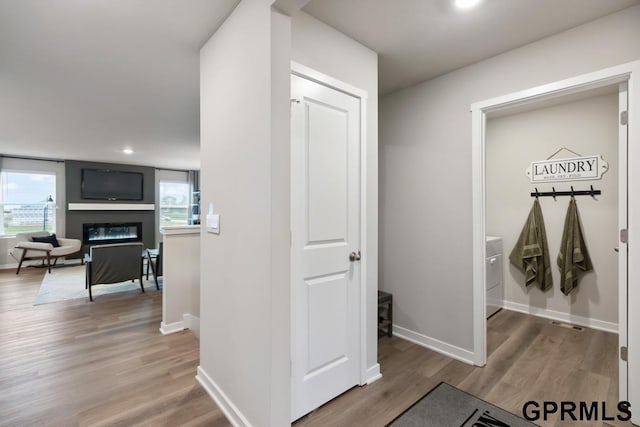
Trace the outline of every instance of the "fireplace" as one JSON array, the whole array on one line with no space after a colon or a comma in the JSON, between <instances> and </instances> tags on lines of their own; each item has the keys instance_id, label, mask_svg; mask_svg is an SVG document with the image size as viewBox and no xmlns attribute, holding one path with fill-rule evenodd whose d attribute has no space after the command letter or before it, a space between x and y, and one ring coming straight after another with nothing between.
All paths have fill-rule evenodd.
<instances>
[{"instance_id":1,"label":"fireplace","mask_svg":"<svg viewBox=\"0 0 640 427\"><path fill-rule=\"evenodd\" d=\"M142 241L142 222L127 222L125 223L91 223L83 224L83 245L89 245L110 244L114 243L137 242Z\"/></svg>"}]
</instances>

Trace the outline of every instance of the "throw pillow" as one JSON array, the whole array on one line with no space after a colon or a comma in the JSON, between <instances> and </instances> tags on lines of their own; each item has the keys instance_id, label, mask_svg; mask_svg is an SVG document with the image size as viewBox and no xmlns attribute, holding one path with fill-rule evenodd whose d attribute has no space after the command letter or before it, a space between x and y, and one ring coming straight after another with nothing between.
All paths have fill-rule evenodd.
<instances>
[{"instance_id":1,"label":"throw pillow","mask_svg":"<svg viewBox=\"0 0 640 427\"><path fill-rule=\"evenodd\" d=\"M58 241L55 233L49 236L39 237L32 237L31 241L37 242L48 243L52 244L54 248L56 247L60 247L60 245Z\"/></svg>"}]
</instances>

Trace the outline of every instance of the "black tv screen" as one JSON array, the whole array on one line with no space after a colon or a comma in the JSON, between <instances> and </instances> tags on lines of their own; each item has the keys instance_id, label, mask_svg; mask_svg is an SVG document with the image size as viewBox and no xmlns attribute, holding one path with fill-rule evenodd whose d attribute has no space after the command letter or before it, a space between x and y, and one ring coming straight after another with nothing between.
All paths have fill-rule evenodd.
<instances>
[{"instance_id":1,"label":"black tv screen","mask_svg":"<svg viewBox=\"0 0 640 427\"><path fill-rule=\"evenodd\" d=\"M139 201L143 200L143 174L138 172L130 172L110 170L90 169L82 169L82 175L81 194L83 199L112 200L120 200Z\"/></svg>"}]
</instances>

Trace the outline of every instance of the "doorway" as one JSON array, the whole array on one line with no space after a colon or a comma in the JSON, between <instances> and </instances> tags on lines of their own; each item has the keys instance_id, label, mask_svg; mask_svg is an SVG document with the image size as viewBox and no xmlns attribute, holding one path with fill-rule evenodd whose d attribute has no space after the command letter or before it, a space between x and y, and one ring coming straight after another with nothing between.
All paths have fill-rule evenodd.
<instances>
[{"instance_id":1,"label":"doorway","mask_svg":"<svg viewBox=\"0 0 640 427\"><path fill-rule=\"evenodd\" d=\"M291 350L292 420L297 419L349 389L364 382L363 374L366 332L365 311L365 269L364 235L366 216L363 209L365 192L363 123L364 95L360 92L299 66L291 78Z\"/></svg>"},{"instance_id":2,"label":"doorway","mask_svg":"<svg viewBox=\"0 0 640 427\"><path fill-rule=\"evenodd\" d=\"M633 87L633 77L640 73L640 61L631 63L493 99L472 104L473 142L473 191L474 221L474 363L479 366L485 366L487 357L486 348L487 339L486 330L486 268L485 264L486 208L486 142L487 120L490 115L502 111L516 111L524 106L545 102L567 96L581 94L604 87L629 83L629 100L638 99L637 89ZM639 343L637 336L638 332L633 327L634 321L632 312L627 313L627 297L630 302L637 301L640 294L631 288L627 290L627 280L632 281L636 274L635 269L627 265L627 257L632 257L633 246L626 243L639 237L629 229L630 237L621 239L619 243L618 284L619 296L618 306L619 346L629 351L628 363L621 359L619 368L620 376L619 400L628 400L635 396L634 387L639 386L632 382L627 385L627 378L633 379L634 360L636 356L634 343ZM633 105L629 105L627 116L619 130L620 146L618 181L620 200L618 227L626 234L627 216L627 199L629 207L629 223L634 223L634 216L640 216L631 209L637 197L634 191L640 191L633 186L633 165L639 162L633 146L633 132L638 123L638 112L634 110ZM629 140L629 149L627 154L626 145L627 132ZM627 100L626 96L620 96L622 110L622 99ZM504 247L505 254L512 249ZM627 189L627 178L630 185Z\"/></svg>"}]
</instances>

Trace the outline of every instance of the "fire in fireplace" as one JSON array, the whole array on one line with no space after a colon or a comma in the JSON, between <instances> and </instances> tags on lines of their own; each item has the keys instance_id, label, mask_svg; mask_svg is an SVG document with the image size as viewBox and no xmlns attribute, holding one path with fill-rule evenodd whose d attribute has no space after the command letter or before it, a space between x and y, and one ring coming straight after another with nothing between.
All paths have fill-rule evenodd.
<instances>
[{"instance_id":1,"label":"fire in fireplace","mask_svg":"<svg viewBox=\"0 0 640 427\"><path fill-rule=\"evenodd\" d=\"M95 223L83 224L83 244L88 245L134 242L142 241L142 222L130 223Z\"/></svg>"}]
</instances>

